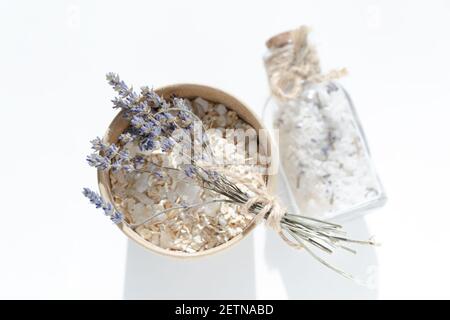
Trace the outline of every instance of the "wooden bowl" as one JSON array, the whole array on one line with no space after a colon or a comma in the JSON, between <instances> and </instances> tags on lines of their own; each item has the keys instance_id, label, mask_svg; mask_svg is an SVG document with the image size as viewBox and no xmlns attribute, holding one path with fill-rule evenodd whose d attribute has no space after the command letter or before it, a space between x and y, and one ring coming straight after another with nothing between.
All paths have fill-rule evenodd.
<instances>
[{"instance_id":1,"label":"wooden bowl","mask_svg":"<svg viewBox=\"0 0 450 320\"><path fill-rule=\"evenodd\" d=\"M273 154L272 147L273 145L268 136L261 136L267 134L267 130L259 130L264 128L263 124L253 112L245 104L234 97L218 89L202 85L190 84L176 84L163 87L154 91L164 97L168 97L172 94L184 98L189 98L201 97L214 103L221 103L237 113L241 118L253 127L257 131L261 138L266 139L269 150L261 150L264 154L269 155ZM230 240L220 245L213 248L193 253L171 250L162 248L146 240L125 224L118 224L118 227L131 239L147 249L157 253L173 257L186 258L205 256L218 252L234 245L248 235L255 227L255 223L251 223L243 232ZM116 143L120 134L129 126L129 121L122 116L122 112L120 112L111 123L104 137L104 141L108 143ZM98 171L98 180L100 193L105 200L114 203L111 188L110 174L109 171ZM269 191L273 191L275 187L275 175L268 175L265 180Z\"/></svg>"}]
</instances>

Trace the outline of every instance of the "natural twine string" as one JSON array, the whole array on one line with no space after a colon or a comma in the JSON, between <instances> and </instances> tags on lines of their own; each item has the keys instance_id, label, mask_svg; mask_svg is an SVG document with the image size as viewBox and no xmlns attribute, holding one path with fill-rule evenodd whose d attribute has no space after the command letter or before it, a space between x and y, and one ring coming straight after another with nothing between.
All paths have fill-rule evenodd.
<instances>
[{"instance_id":1,"label":"natural twine string","mask_svg":"<svg viewBox=\"0 0 450 320\"><path fill-rule=\"evenodd\" d=\"M238 175L230 170L222 168L221 171L229 177L233 178L234 182L245 184L248 189L254 194L242 207L245 214L255 214L254 209L255 205L262 207L256 214L252 222L258 224L265 220L265 224L279 234L280 237L290 246L298 249L303 247L299 243L291 240L284 234L282 227L281 222L287 210L283 207L278 199L270 194L261 176L255 177L253 178L259 180L258 187L256 187L243 181L243 176Z\"/></svg>"},{"instance_id":2,"label":"natural twine string","mask_svg":"<svg viewBox=\"0 0 450 320\"><path fill-rule=\"evenodd\" d=\"M294 99L299 97L307 83L318 83L328 81L342 77L347 73L346 69L333 70L325 74L321 73L320 61L316 49L308 41L309 27L302 26L297 29L290 31L290 42L280 47L271 49L271 54L265 61L270 87L273 95L283 101Z\"/></svg>"},{"instance_id":3,"label":"natural twine string","mask_svg":"<svg viewBox=\"0 0 450 320\"><path fill-rule=\"evenodd\" d=\"M274 230L278 233L281 232L281 219L283 218L285 211L279 204L279 203L274 197L267 194L259 194L249 199L244 206L244 211L249 212L254 205L258 204L262 207L256 215L254 219L254 223L259 223L264 220L267 214L266 225Z\"/></svg>"},{"instance_id":4,"label":"natural twine string","mask_svg":"<svg viewBox=\"0 0 450 320\"><path fill-rule=\"evenodd\" d=\"M285 208L281 206L279 200L272 196L266 191L262 194L259 194L249 199L244 206L244 212L247 213L253 207L257 204L263 207L259 211L255 217L253 223L259 223L265 219L266 225L271 228L290 246L298 249L304 247L297 242L294 242L285 235L282 228L281 222L286 212Z\"/></svg>"},{"instance_id":5,"label":"natural twine string","mask_svg":"<svg viewBox=\"0 0 450 320\"><path fill-rule=\"evenodd\" d=\"M222 173L227 177L232 178L235 183L245 185L254 195L250 197L248 201L242 206L245 214L249 213L253 215L256 213L251 210L257 203L262 208L256 215L253 220L254 223L259 223L264 220L267 214L266 225L278 232L282 231L280 222L284 215L286 209L282 207L276 197L272 196L268 190L265 181L261 175L252 176L252 180L257 181L257 187L252 184L247 182L245 175L240 175L225 167L221 168L216 168L215 170Z\"/></svg>"}]
</instances>

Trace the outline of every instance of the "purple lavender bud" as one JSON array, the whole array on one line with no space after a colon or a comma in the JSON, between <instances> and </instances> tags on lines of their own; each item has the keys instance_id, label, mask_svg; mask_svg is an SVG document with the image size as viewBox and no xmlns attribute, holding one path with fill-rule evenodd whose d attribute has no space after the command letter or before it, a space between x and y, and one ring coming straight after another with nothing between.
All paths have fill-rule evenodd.
<instances>
[{"instance_id":1,"label":"purple lavender bud","mask_svg":"<svg viewBox=\"0 0 450 320\"><path fill-rule=\"evenodd\" d=\"M161 145L161 148L163 152L167 152L170 151L175 144L175 142L174 140L170 138L165 138Z\"/></svg>"},{"instance_id":2,"label":"purple lavender bud","mask_svg":"<svg viewBox=\"0 0 450 320\"><path fill-rule=\"evenodd\" d=\"M113 88L125 101L119 99L113 100L115 107L119 107L125 109L130 109L130 106L136 104L139 97L137 96L132 87L130 88L126 85L124 81L120 80L120 78L117 74L109 73L105 76L108 82Z\"/></svg>"},{"instance_id":3,"label":"purple lavender bud","mask_svg":"<svg viewBox=\"0 0 450 320\"><path fill-rule=\"evenodd\" d=\"M135 168L142 168L142 167L145 163L145 159L141 156L139 155L137 156L132 159L134 164Z\"/></svg>"},{"instance_id":4,"label":"purple lavender bud","mask_svg":"<svg viewBox=\"0 0 450 320\"><path fill-rule=\"evenodd\" d=\"M133 136L129 133L124 133L119 136L119 141L120 141L124 144L125 144L132 141L133 140Z\"/></svg>"},{"instance_id":5,"label":"purple lavender bud","mask_svg":"<svg viewBox=\"0 0 450 320\"><path fill-rule=\"evenodd\" d=\"M147 105L144 103L139 103L135 105L133 105L130 109L130 110L132 113L139 114L143 112L147 109Z\"/></svg>"},{"instance_id":6,"label":"purple lavender bud","mask_svg":"<svg viewBox=\"0 0 450 320\"><path fill-rule=\"evenodd\" d=\"M101 151L107 148L107 145L104 143L103 142L101 138L97 137L93 140L89 142L92 144L92 149L93 149L97 151Z\"/></svg>"},{"instance_id":7,"label":"purple lavender bud","mask_svg":"<svg viewBox=\"0 0 450 320\"><path fill-rule=\"evenodd\" d=\"M195 169L193 165L187 165L184 170L185 175L190 178L192 178L195 174Z\"/></svg>"},{"instance_id":8,"label":"purple lavender bud","mask_svg":"<svg viewBox=\"0 0 450 320\"><path fill-rule=\"evenodd\" d=\"M180 119L180 120L185 121L189 120L190 115L186 112L182 111L180 111L178 115Z\"/></svg>"},{"instance_id":9,"label":"purple lavender bud","mask_svg":"<svg viewBox=\"0 0 450 320\"><path fill-rule=\"evenodd\" d=\"M90 166L95 167L100 170L105 170L109 168L111 164L110 160L107 158L106 158L94 153L94 154L89 155L86 160Z\"/></svg>"},{"instance_id":10,"label":"purple lavender bud","mask_svg":"<svg viewBox=\"0 0 450 320\"><path fill-rule=\"evenodd\" d=\"M155 93L153 89L149 89L148 87L142 87L141 90L141 95L145 97L145 98L149 103L152 107L157 109L161 107L165 101L158 95Z\"/></svg>"},{"instance_id":11,"label":"purple lavender bud","mask_svg":"<svg viewBox=\"0 0 450 320\"><path fill-rule=\"evenodd\" d=\"M130 155L128 151L129 150L123 150L119 152L118 157L118 161L121 162L125 162L130 160Z\"/></svg>"},{"instance_id":12,"label":"purple lavender bud","mask_svg":"<svg viewBox=\"0 0 450 320\"><path fill-rule=\"evenodd\" d=\"M186 131L191 131L193 129L194 125L192 122L190 123L186 125L185 125L183 129L188 130Z\"/></svg>"},{"instance_id":13,"label":"purple lavender bud","mask_svg":"<svg viewBox=\"0 0 450 320\"><path fill-rule=\"evenodd\" d=\"M160 135L161 133L161 127L157 126L153 127L152 128L150 131L149 134L150 135L154 137L156 137Z\"/></svg>"},{"instance_id":14,"label":"purple lavender bud","mask_svg":"<svg viewBox=\"0 0 450 320\"><path fill-rule=\"evenodd\" d=\"M122 169L126 171L127 172L132 172L136 169L135 168L132 164L125 164L127 165L122 165Z\"/></svg>"},{"instance_id":15,"label":"purple lavender bud","mask_svg":"<svg viewBox=\"0 0 450 320\"><path fill-rule=\"evenodd\" d=\"M173 101L174 107L177 108L185 110L189 110L190 109L187 104L185 100L181 98L174 98Z\"/></svg>"},{"instance_id":16,"label":"purple lavender bud","mask_svg":"<svg viewBox=\"0 0 450 320\"><path fill-rule=\"evenodd\" d=\"M119 211L115 211L110 217L111 221L116 224L118 224L122 222L123 222L124 219L124 215L120 212Z\"/></svg>"},{"instance_id":17,"label":"purple lavender bud","mask_svg":"<svg viewBox=\"0 0 450 320\"><path fill-rule=\"evenodd\" d=\"M110 72L106 74L106 78L109 84L112 86L116 85L120 80L119 76L116 74L112 72Z\"/></svg>"},{"instance_id":18,"label":"purple lavender bud","mask_svg":"<svg viewBox=\"0 0 450 320\"><path fill-rule=\"evenodd\" d=\"M165 112L163 113L165 118L169 121L172 122L176 120L176 118L169 112Z\"/></svg>"},{"instance_id":19,"label":"purple lavender bud","mask_svg":"<svg viewBox=\"0 0 450 320\"><path fill-rule=\"evenodd\" d=\"M153 174L153 176L157 178L158 179L162 179L163 177L163 176L162 172L158 170L159 171L154 171Z\"/></svg>"},{"instance_id":20,"label":"purple lavender bud","mask_svg":"<svg viewBox=\"0 0 450 320\"><path fill-rule=\"evenodd\" d=\"M114 212L114 209L112 205L110 204L112 203L107 203L103 201L102 209L104 210L104 214L107 216L111 216Z\"/></svg>"},{"instance_id":21,"label":"purple lavender bud","mask_svg":"<svg viewBox=\"0 0 450 320\"><path fill-rule=\"evenodd\" d=\"M140 146L141 151L150 151L154 149L155 148L155 144L154 137L149 137L151 136L144 138L140 143L139 148Z\"/></svg>"},{"instance_id":22,"label":"purple lavender bud","mask_svg":"<svg viewBox=\"0 0 450 320\"><path fill-rule=\"evenodd\" d=\"M165 128L166 133L167 132L171 132L177 129L177 127L175 123L176 122L168 122Z\"/></svg>"},{"instance_id":23,"label":"purple lavender bud","mask_svg":"<svg viewBox=\"0 0 450 320\"><path fill-rule=\"evenodd\" d=\"M207 171L207 174L209 178L213 181L217 181L219 178L219 174L215 171Z\"/></svg>"},{"instance_id":24,"label":"purple lavender bud","mask_svg":"<svg viewBox=\"0 0 450 320\"><path fill-rule=\"evenodd\" d=\"M125 98L126 103L130 106L130 110L137 107L138 109L139 102L138 104L139 97L133 90L133 88L131 88L126 91L127 92L122 93L122 94Z\"/></svg>"},{"instance_id":25,"label":"purple lavender bud","mask_svg":"<svg viewBox=\"0 0 450 320\"><path fill-rule=\"evenodd\" d=\"M119 149L115 144L111 144L105 151L105 156L110 159L117 155Z\"/></svg>"},{"instance_id":26,"label":"purple lavender bud","mask_svg":"<svg viewBox=\"0 0 450 320\"><path fill-rule=\"evenodd\" d=\"M119 109L128 110L129 108L128 104L123 101L123 99L117 97L112 100L114 110L115 109Z\"/></svg>"},{"instance_id":27,"label":"purple lavender bud","mask_svg":"<svg viewBox=\"0 0 450 320\"><path fill-rule=\"evenodd\" d=\"M82 193L86 197L97 207L95 208L101 208L104 210L104 214L109 217L113 222L117 224L123 222L124 218L123 214L116 210L115 210L114 206L110 203L108 203L98 194L88 188L84 188Z\"/></svg>"},{"instance_id":28,"label":"purple lavender bud","mask_svg":"<svg viewBox=\"0 0 450 320\"><path fill-rule=\"evenodd\" d=\"M122 169L122 164L119 162L114 162L113 164L112 162L111 169L115 172L116 172Z\"/></svg>"},{"instance_id":29,"label":"purple lavender bud","mask_svg":"<svg viewBox=\"0 0 450 320\"><path fill-rule=\"evenodd\" d=\"M146 124L145 120L141 117L139 116L133 116L131 120L131 125L136 128L140 128Z\"/></svg>"},{"instance_id":30,"label":"purple lavender bud","mask_svg":"<svg viewBox=\"0 0 450 320\"><path fill-rule=\"evenodd\" d=\"M97 207L95 208L100 208L103 206L103 202L101 197L97 194L88 188L84 188L83 191L83 195L89 199L91 203L95 205Z\"/></svg>"},{"instance_id":31,"label":"purple lavender bud","mask_svg":"<svg viewBox=\"0 0 450 320\"><path fill-rule=\"evenodd\" d=\"M120 94L125 94L127 91L128 93L128 88L124 82L125 81L121 81L119 76L118 75L111 72L106 75L106 78L108 82L114 89L116 91Z\"/></svg>"},{"instance_id":32,"label":"purple lavender bud","mask_svg":"<svg viewBox=\"0 0 450 320\"><path fill-rule=\"evenodd\" d=\"M153 121L144 121L143 125L140 127L140 131L142 135L145 135L150 133L155 127L155 125Z\"/></svg>"}]
</instances>

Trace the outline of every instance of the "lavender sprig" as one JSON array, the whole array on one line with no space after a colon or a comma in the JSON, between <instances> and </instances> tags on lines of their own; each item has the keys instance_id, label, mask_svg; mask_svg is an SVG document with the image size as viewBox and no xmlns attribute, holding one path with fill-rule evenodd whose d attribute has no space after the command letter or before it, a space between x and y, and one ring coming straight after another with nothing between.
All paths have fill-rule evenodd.
<instances>
[{"instance_id":1,"label":"lavender sprig","mask_svg":"<svg viewBox=\"0 0 450 320\"><path fill-rule=\"evenodd\" d=\"M110 159L107 158L95 153L92 154L87 156L87 159L86 159L89 165L96 168L100 170L106 170L110 168L111 167L111 163Z\"/></svg>"},{"instance_id":2,"label":"lavender sprig","mask_svg":"<svg viewBox=\"0 0 450 320\"><path fill-rule=\"evenodd\" d=\"M96 208L101 208L104 210L104 214L110 218L113 223L118 224L124 221L124 215L113 207L111 203L107 203L100 195L93 191L88 188L84 188L82 192L84 196L88 198L92 204L94 204Z\"/></svg>"},{"instance_id":3,"label":"lavender sprig","mask_svg":"<svg viewBox=\"0 0 450 320\"><path fill-rule=\"evenodd\" d=\"M108 146L104 143L103 142L101 138L97 137L91 141L92 149L96 150L97 151L101 151L106 149L107 147Z\"/></svg>"}]
</instances>

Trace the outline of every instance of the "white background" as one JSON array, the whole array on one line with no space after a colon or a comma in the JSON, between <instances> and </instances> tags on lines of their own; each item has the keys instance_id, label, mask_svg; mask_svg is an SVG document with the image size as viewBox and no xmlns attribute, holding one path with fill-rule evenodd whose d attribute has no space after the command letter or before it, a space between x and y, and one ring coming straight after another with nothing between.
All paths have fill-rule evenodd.
<instances>
[{"instance_id":1,"label":"white background","mask_svg":"<svg viewBox=\"0 0 450 320\"><path fill-rule=\"evenodd\" d=\"M449 232L450 224L450 119L449 57L450 3L446 1L175 1L4 1L0 1L0 109L2 150L0 160L1 229L0 234L0 298L405 298L449 298L450 274ZM81 187L96 187L96 174L85 162L90 139L102 134L115 113L109 101L113 95L104 78L106 71L118 72L129 84L157 86L179 82L194 82L218 87L240 98L259 113L268 94L268 88L262 61L265 39L274 34L302 24L310 25L325 68L347 67L351 74L342 82L352 96L366 132L377 168L390 200L386 206L346 225L355 236L375 235L383 245L375 250L365 248L356 256L337 256L332 260L359 278L357 284L342 278L313 261L307 254L289 248L272 232L260 226L252 236L228 251L202 260L180 261L154 255L131 243L81 196Z\"/></svg>"}]
</instances>

